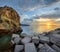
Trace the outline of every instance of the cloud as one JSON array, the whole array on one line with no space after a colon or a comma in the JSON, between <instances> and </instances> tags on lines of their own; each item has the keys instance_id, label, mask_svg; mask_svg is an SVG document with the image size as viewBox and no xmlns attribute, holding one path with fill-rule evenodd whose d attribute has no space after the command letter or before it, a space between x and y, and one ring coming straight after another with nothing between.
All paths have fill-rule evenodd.
<instances>
[{"instance_id":1,"label":"cloud","mask_svg":"<svg viewBox=\"0 0 60 52\"><path fill-rule=\"evenodd\" d=\"M54 11L56 12L52 12L49 14L44 14L39 17L43 17L46 18L44 17L53 18L60 18L60 11Z\"/></svg>"},{"instance_id":2,"label":"cloud","mask_svg":"<svg viewBox=\"0 0 60 52\"><path fill-rule=\"evenodd\" d=\"M23 10L28 10L32 11L38 8L39 8L51 5L52 4L59 1L60 0L16 0L18 1L14 0L3 0L5 1L1 0L0 1L0 6L1 4L4 5L2 4L6 5L4 4L9 5L13 5L15 7L17 6ZM13 3L14 3L15 4L13 4Z\"/></svg>"},{"instance_id":3,"label":"cloud","mask_svg":"<svg viewBox=\"0 0 60 52\"><path fill-rule=\"evenodd\" d=\"M51 10L47 10L46 12L46 10L39 13L38 14L37 16L36 14L32 16L35 17L36 15L36 18L43 17L44 18L48 17L46 18L60 18L60 8L58 7L57 9L57 7Z\"/></svg>"},{"instance_id":4,"label":"cloud","mask_svg":"<svg viewBox=\"0 0 60 52\"><path fill-rule=\"evenodd\" d=\"M60 6L60 2L59 2L60 0L5 0L3 1L3 0L0 0L0 7L2 5L3 6L3 5L8 5L8 6L11 6L14 8L18 11L18 13L20 13L21 14L22 13L21 17L22 17L22 21L24 18L28 18L33 15L31 13L35 14L33 16L36 16L36 13L37 15L42 15L42 16L45 15L45 16L59 16L60 15L60 12L58 12L58 10L60 10L60 8L58 7L57 6ZM50 12L50 11L46 11L46 12L44 11L43 10L41 11L41 10L39 11L39 9L41 9L41 8L50 7L53 8L55 4L56 5L55 9L52 10L57 11L54 13L54 12L52 12L52 11ZM31 12L28 12L28 11L31 11ZM28 16L28 13L30 16ZM27 15L26 12L27 12ZM38 11L36 12L36 11ZM57 3L58 3L58 4ZM52 7L51 6L52 6ZM49 9L49 8L48 8ZM38 14L37 13L38 13ZM56 14L57 13L57 14Z\"/></svg>"},{"instance_id":5,"label":"cloud","mask_svg":"<svg viewBox=\"0 0 60 52\"><path fill-rule=\"evenodd\" d=\"M57 11L58 10L60 10L59 6L58 8L57 6L56 8L53 9Z\"/></svg>"},{"instance_id":6,"label":"cloud","mask_svg":"<svg viewBox=\"0 0 60 52\"><path fill-rule=\"evenodd\" d=\"M60 1L58 0L19 0L18 4L20 8L22 8L24 10L33 10L37 8L42 7L48 6L54 3Z\"/></svg>"},{"instance_id":7,"label":"cloud","mask_svg":"<svg viewBox=\"0 0 60 52\"><path fill-rule=\"evenodd\" d=\"M24 19L28 18L28 15L24 14L19 16L21 16L21 23Z\"/></svg>"}]
</instances>

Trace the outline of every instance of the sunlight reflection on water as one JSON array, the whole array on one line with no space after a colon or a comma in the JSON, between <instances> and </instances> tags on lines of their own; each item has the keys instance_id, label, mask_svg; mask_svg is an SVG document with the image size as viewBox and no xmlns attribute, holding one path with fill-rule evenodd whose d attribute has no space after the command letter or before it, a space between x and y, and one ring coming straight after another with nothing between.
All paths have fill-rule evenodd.
<instances>
[{"instance_id":1,"label":"sunlight reflection on water","mask_svg":"<svg viewBox=\"0 0 60 52\"><path fill-rule=\"evenodd\" d=\"M42 22L44 21L33 22L31 26L33 32L38 32L36 33L42 32L46 32L60 27L60 22L59 21L55 21L51 20L50 21L46 21Z\"/></svg>"}]
</instances>

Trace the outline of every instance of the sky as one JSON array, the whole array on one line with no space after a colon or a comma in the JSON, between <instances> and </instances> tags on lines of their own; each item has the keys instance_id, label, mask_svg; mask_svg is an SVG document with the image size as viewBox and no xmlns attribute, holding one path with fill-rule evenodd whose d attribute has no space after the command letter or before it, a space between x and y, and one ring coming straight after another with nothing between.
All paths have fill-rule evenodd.
<instances>
[{"instance_id":1,"label":"sky","mask_svg":"<svg viewBox=\"0 0 60 52\"><path fill-rule=\"evenodd\" d=\"M41 16L42 17L46 17L47 16L52 17L56 18L55 17L58 18L56 17L60 17L60 0L0 0L0 6L5 6L5 5L9 6L13 8L17 11L21 18L21 22L25 19L33 19L35 17Z\"/></svg>"}]
</instances>

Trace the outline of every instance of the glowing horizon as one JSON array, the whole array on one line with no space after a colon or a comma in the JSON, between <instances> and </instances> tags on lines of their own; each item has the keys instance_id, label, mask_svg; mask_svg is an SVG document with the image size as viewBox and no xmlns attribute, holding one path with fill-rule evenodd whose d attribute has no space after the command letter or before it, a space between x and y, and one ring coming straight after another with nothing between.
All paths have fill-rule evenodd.
<instances>
[{"instance_id":1,"label":"glowing horizon","mask_svg":"<svg viewBox=\"0 0 60 52\"><path fill-rule=\"evenodd\" d=\"M51 21L60 21L60 18L55 18L57 19L53 18L55 19L47 18L40 18L38 19L33 19L36 21L40 21L44 22Z\"/></svg>"}]
</instances>

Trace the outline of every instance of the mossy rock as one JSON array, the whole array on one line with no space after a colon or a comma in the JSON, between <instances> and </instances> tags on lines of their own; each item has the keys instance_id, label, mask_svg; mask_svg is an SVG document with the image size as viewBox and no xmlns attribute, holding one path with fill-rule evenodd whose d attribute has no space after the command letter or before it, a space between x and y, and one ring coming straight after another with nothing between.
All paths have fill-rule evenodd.
<instances>
[{"instance_id":1,"label":"mossy rock","mask_svg":"<svg viewBox=\"0 0 60 52\"><path fill-rule=\"evenodd\" d=\"M12 36L7 34L1 37L0 38L0 50L4 50L10 48L11 47L10 42L11 44L11 38ZM16 34L20 35L21 33L22 32L17 32L14 34Z\"/></svg>"},{"instance_id":2,"label":"mossy rock","mask_svg":"<svg viewBox=\"0 0 60 52\"><path fill-rule=\"evenodd\" d=\"M2 37L0 37L0 50L7 49L9 46L11 40L11 36L10 35L6 35Z\"/></svg>"}]
</instances>

